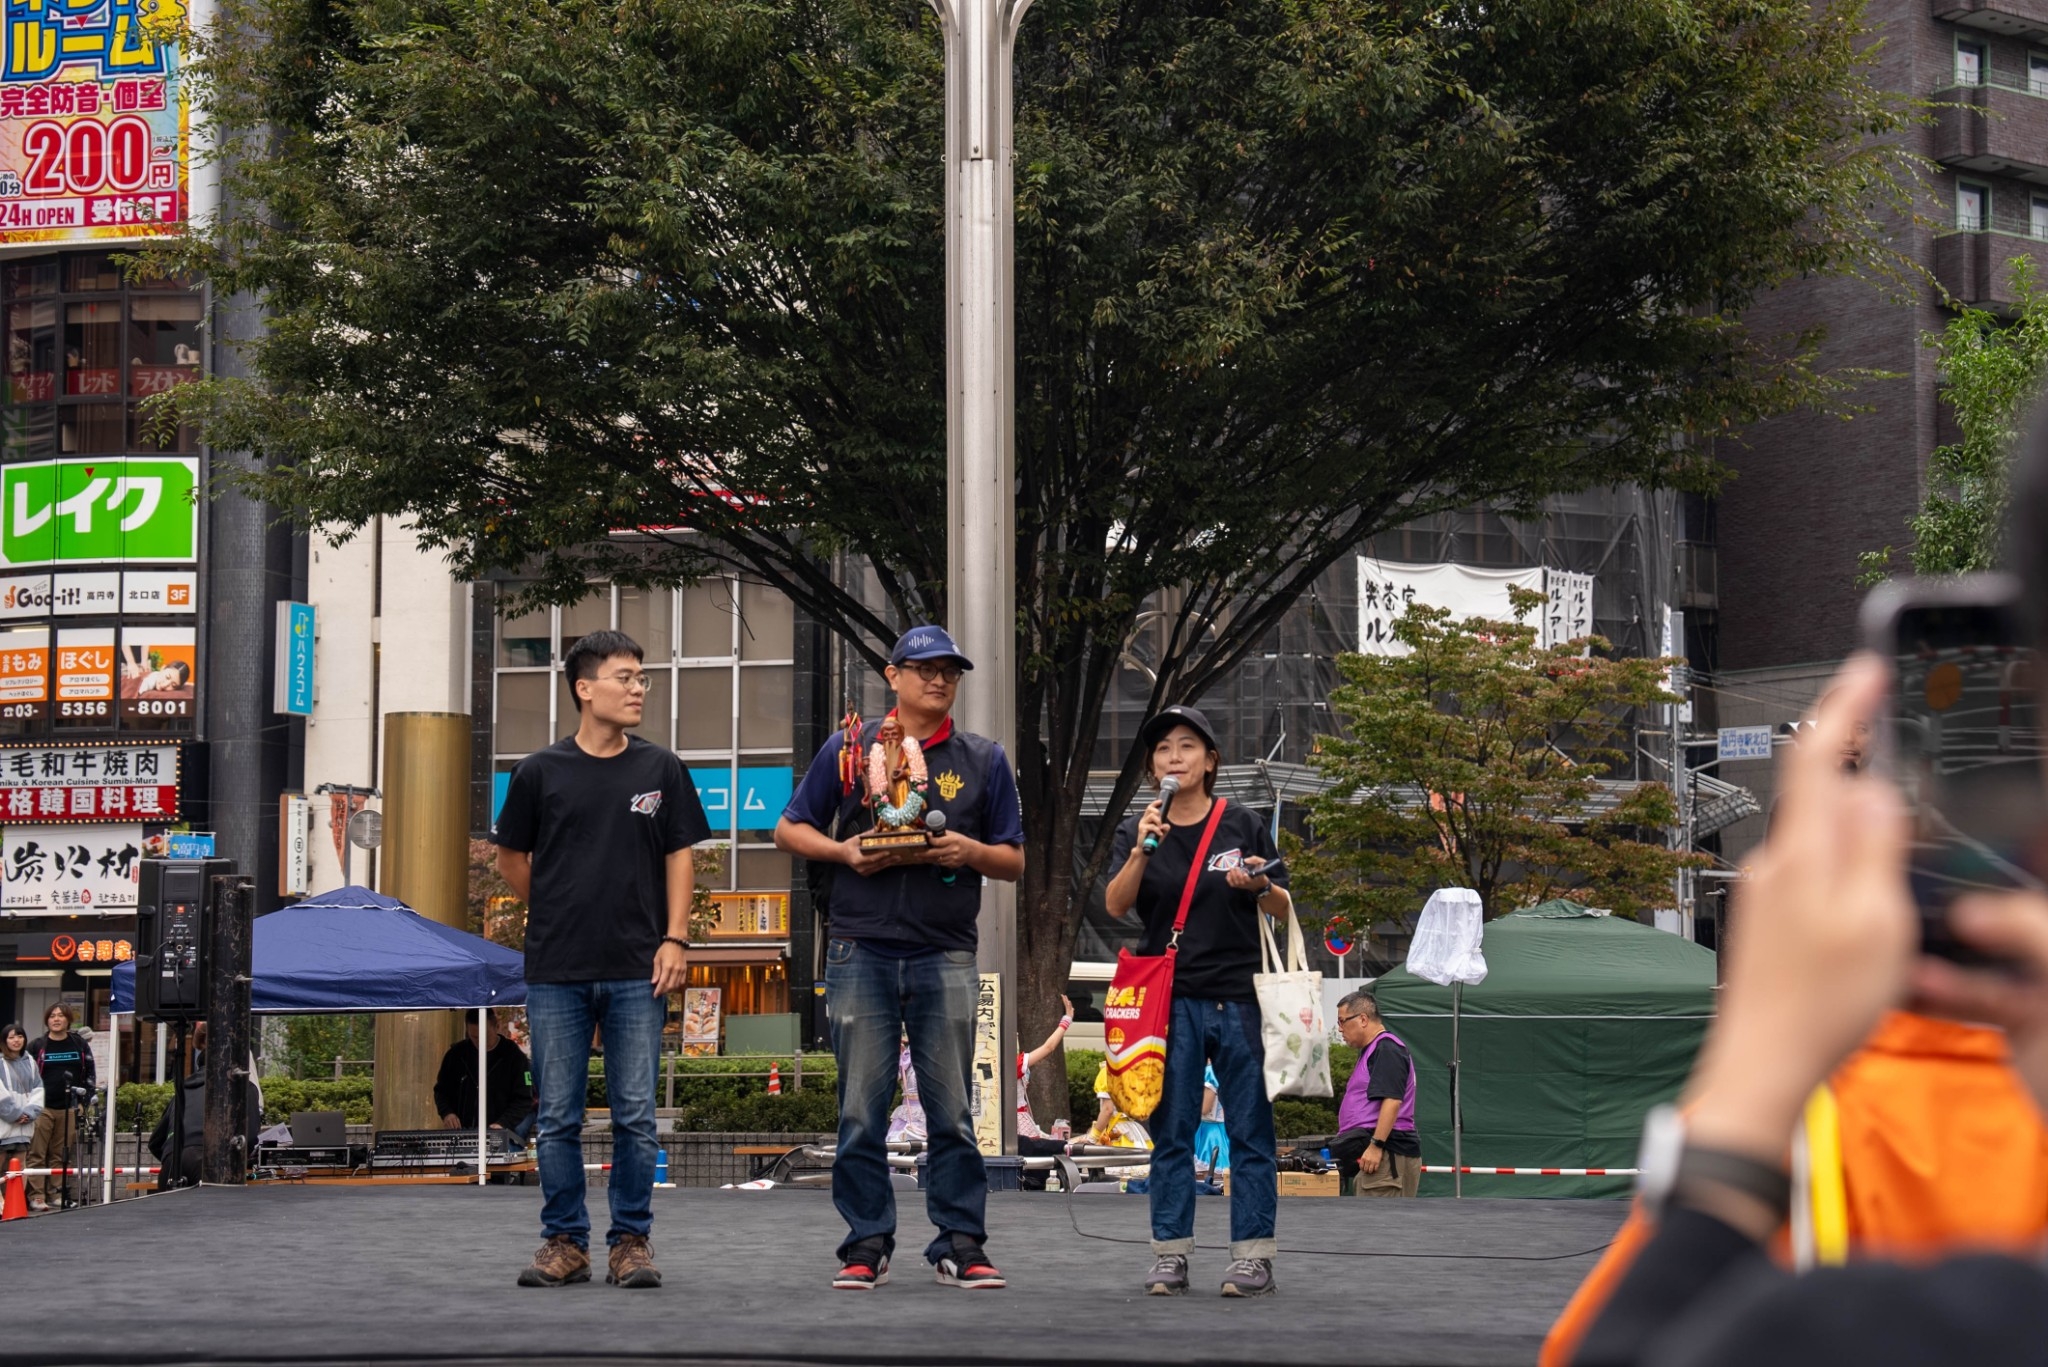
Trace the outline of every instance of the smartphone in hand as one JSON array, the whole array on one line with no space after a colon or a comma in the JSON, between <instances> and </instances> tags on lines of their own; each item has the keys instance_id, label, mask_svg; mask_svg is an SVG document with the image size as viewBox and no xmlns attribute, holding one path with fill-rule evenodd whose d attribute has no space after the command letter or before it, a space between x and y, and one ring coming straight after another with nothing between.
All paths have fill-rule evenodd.
<instances>
[{"instance_id":1,"label":"smartphone in hand","mask_svg":"<svg viewBox=\"0 0 2048 1367\"><path fill-rule=\"evenodd\" d=\"M2019 606L2019 581L2006 574L1980 574L1947 579L1904 579L1883 584L1867 598L1862 616L1867 646L1891 663L1892 680L1887 709L1871 739L1874 766L1899 784L1913 818L1910 886L1920 912L1923 952L1965 963L1985 963L1985 957L1957 940L1948 927L1947 910L1956 897L1971 891L2048 890L2048 772L2043 769L2039 667Z\"/></svg>"}]
</instances>

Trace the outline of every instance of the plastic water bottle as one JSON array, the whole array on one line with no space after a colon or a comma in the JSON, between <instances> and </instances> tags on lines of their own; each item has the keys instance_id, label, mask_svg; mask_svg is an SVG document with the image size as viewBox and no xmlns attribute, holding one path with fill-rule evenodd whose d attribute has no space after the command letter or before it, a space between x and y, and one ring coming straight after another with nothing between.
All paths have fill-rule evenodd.
<instances>
[{"instance_id":1,"label":"plastic water bottle","mask_svg":"<svg viewBox=\"0 0 2048 1367\"><path fill-rule=\"evenodd\" d=\"M657 1159L654 1178L654 1185L659 1186L669 1186L668 1170L669 1166L669 1160L666 1148L657 1150Z\"/></svg>"},{"instance_id":2,"label":"plastic water bottle","mask_svg":"<svg viewBox=\"0 0 2048 1367\"><path fill-rule=\"evenodd\" d=\"M1331 1151L1326 1145L1320 1151L1320 1155L1323 1165L1326 1170L1331 1167L1333 1162Z\"/></svg>"}]
</instances>

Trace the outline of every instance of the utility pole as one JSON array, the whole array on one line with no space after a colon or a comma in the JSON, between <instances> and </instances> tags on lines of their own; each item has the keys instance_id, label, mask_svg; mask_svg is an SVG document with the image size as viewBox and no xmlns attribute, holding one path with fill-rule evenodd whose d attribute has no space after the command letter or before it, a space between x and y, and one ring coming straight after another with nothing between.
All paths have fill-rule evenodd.
<instances>
[{"instance_id":1,"label":"utility pole","mask_svg":"<svg viewBox=\"0 0 2048 1367\"><path fill-rule=\"evenodd\" d=\"M1033 0L929 0L943 31L946 90L948 566L948 628L977 667L974 685L961 693L960 722L1016 753L1016 654L1014 390L1014 197L1012 163L1012 59L1016 33ZM987 880L978 926L981 970L1001 975L996 1058L1004 1154L1015 1154L1016 1069L1007 1065L1016 1043L1017 921L1016 884Z\"/></svg>"}]
</instances>

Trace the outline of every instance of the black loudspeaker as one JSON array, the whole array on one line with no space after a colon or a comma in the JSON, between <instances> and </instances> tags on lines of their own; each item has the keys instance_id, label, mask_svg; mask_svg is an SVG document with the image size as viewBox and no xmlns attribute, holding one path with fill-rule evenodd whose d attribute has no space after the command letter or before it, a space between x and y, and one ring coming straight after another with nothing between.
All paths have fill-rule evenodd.
<instances>
[{"instance_id":1,"label":"black loudspeaker","mask_svg":"<svg viewBox=\"0 0 2048 1367\"><path fill-rule=\"evenodd\" d=\"M136 1015L151 1021L200 1021L207 1015L208 954L210 942L212 877L235 871L232 859L144 859L140 867L136 969Z\"/></svg>"}]
</instances>

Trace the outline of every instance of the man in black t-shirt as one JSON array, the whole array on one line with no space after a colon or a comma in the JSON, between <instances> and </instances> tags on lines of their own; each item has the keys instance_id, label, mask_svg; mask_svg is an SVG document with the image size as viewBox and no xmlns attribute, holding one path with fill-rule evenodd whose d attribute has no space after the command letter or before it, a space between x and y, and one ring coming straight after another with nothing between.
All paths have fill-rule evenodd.
<instances>
[{"instance_id":1,"label":"man in black t-shirt","mask_svg":"<svg viewBox=\"0 0 2048 1367\"><path fill-rule=\"evenodd\" d=\"M640 723L648 684L639 645L620 632L602 631L580 637L563 662L580 713L577 733L522 760L512 774L494 830L499 871L528 905L525 963L533 1070L539 1089L538 1150L545 1242L518 1279L521 1286L555 1286L588 1280L590 1274L581 1131L593 1031L602 1028L614 1150L609 1186L609 1282L634 1288L661 1284L648 1244L656 1151L655 1086L667 997L685 984L693 877L690 847L709 836L708 824L690 776L675 752L625 734Z\"/></svg>"},{"instance_id":2,"label":"man in black t-shirt","mask_svg":"<svg viewBox=\"0 0 2048 1367\"><path fill-rule=\"evenodd\" d=\"M1416 1197L1420 1178L1421 1150L1415 1124L1416 1080L1411 1054L1404 1042L1385 1028L1374 995L1361 989L1344 997L1338 1004L1338 1028L1343 1041L1361 1052L1338 1109L1339 1135L1330 1145L1340 1176L1357 1196Z\"/></svg>"}]
</instances>

